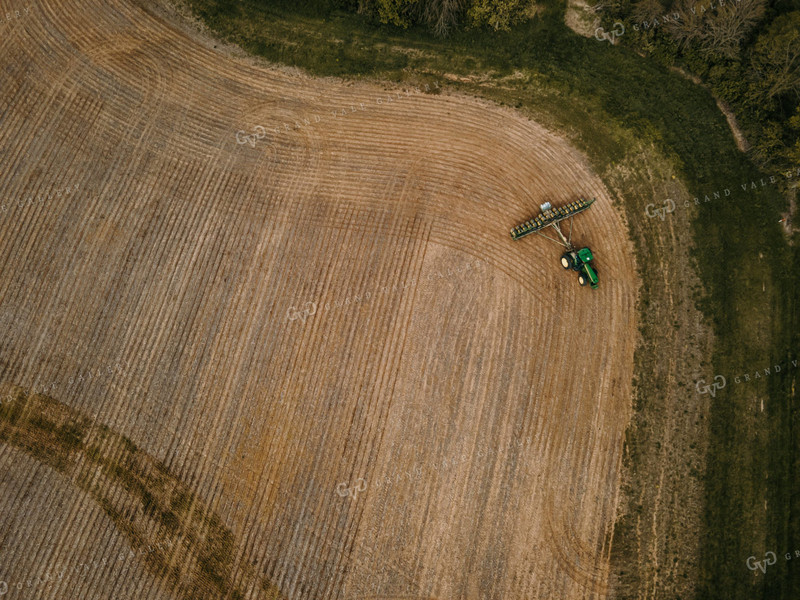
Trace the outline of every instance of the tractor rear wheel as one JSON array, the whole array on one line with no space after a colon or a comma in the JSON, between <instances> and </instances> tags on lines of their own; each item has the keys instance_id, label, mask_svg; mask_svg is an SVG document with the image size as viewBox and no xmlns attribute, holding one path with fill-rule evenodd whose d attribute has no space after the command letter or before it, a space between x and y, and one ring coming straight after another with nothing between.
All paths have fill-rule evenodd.
<instances>
[{"instance_id":1,"label":"tractor rear wheel","mask_svg":"<svg viewBox=\"0 0 800 600\"><path fill-rule=\"evenodd\" d=\"M561 261L562 266L565 270L569 270L573 268L574 264L572 256L568 253L562 254Z\"/></svg>"}]
</instances>

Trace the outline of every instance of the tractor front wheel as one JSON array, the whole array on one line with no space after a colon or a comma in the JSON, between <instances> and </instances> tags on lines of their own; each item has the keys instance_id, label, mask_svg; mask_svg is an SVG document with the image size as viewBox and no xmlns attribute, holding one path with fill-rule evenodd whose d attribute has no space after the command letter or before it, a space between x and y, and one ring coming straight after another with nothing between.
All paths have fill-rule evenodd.
<instances>
[{"instance_id":1,"label":"tractor front wheel","mask_svg":"<svg viewBox=\"0 0 800 600\"><path fill-rule=\"evenodd\" d=\"M580 285L583 286L587 285L588 281L588 279L584 276L586 275L580 274L578 280Z\"/></svg>"}]
</instances>

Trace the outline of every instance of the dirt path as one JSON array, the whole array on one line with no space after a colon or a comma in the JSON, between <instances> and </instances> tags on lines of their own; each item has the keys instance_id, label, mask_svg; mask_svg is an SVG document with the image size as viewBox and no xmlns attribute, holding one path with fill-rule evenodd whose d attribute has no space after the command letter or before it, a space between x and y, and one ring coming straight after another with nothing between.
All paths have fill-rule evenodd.
<instances>
[{"instance_id":1,"label":"dirt path","mask_svg":"<svg viewBox=\"0 0 800 600\"><path fill-rule=\"evenodd\" d=\"M234 564L248 563L290 598L599 598L607 592L610 536L617 504L623 435L629 419L637 285L630 245L605 189L573 147L515 113L471 98L314 79L222 55L136 5L119 0L40 1L0 35L0 195L10 206L0 217L0 316L0 381L30 389L47 385L49 395L125 436L187 484L235 535ZM507 231L547 199L560 204L581 195L599 199L576 223L576 237L595 252L602 282L599 291L584 289L558 266L559 248L539 238L512 243ZM53 497L38 490L26 512L46 532L0 547L1 580L25 580L47 567L25 540L47 539ZM76 518L59 529L61 555L125 539ZM108 598L112 579L92 578L81 594L86 599ZM163 598L163 585L138 587L137 598ZM39 598L63 598L57 583ZM263 590L247 587L246 598L262 598ZM13 526L4 509L0 531ZM0 445L1 460L18 450ZM15 7L0 0L0 14ZM27 597L13 588L8 599Z\"/></svg>"}]
</instances>

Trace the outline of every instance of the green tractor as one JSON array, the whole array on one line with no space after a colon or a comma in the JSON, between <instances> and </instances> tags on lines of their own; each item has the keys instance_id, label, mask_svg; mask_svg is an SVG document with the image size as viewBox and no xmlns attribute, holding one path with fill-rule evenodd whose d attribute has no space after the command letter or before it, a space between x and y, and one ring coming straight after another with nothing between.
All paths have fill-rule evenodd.
<instances>
[{"instance_id":1,"label":"green tractor","mask_svg":"<svg viewBox=\"0 0 800 600\"><path fill-rule=\"evenodd\" d=\"M589 208L595 199L588 200L581 198L562 207L553 207L550 202L546 202L540 206L541 214L513 228L510 232L513 240L517 240L530 234L535 233L562 246L567 250L561 257L561 263L564 269L579 272L578 281L581 286L589 285L594 289L598 289L598 270L591 264L594 259L592 252L588 247L577 250L571 241L572 229L572 217ZM569 235L565 236L561 230L560 223L565 220L570 220L570 228ZM545 235L541 231L549 227L557 233L559 240Z\"/></svg>"},{"instance_id":2,"label":"green tractor","mask_svg":"<svg viewBox=\"0 0 800 600\"><path fill-rule=\"evenodd\" d=\"M584 286L588 284L594 289L598 289L598 283L597 270L590 264L594 258L591 251L588 247L576 251L574 250L564 253L561 258L561 263L564 269L569 270L573 270L579 272L578 280L580 285Z\"/></svg>"}]
</instances>

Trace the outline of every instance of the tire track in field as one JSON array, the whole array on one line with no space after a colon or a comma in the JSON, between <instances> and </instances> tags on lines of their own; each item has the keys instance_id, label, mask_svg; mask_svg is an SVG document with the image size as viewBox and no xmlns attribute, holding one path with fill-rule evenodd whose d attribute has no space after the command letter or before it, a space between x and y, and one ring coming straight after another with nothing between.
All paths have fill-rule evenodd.
<instances>
[{"instance_id":1,"label":"tire track in field","mask_svg":"<svg viewBox=\"0 0 800 600\"><path fill-rule=\"evenodd\" d=\"M23 450L71 479L78 487L91 494L136 550L157 539L165 540L170 552L165 552L160 543L145 555L145 563L158 576L166 580L177 595L184 598L211 597L221 598L242 593L229 584L233 577L230 553L234 543L232 534L223 527L218 518L183 484L172 476L164 465L145 454L130 440L43 395L31 395L21 388L4 384L1 389L5 403L0 408L0 441ZM280 598L278 590L269 581L259 581L263 597ZM240 565L245 577L251 579L256 576L245 565ZM132 508L135 516L128 518ZM108 491L119 492L109 496Z\"/></svg>"}]
</instances>

